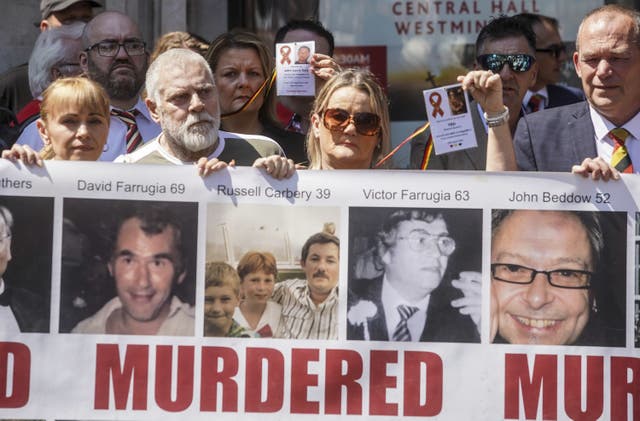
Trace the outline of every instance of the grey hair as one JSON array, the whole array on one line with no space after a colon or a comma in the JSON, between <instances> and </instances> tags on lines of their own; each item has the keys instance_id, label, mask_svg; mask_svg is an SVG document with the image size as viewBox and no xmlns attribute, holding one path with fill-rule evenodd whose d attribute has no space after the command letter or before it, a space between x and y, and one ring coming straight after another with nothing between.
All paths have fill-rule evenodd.
<instances>
[{"instance_id":1,"label":"grey hair","mask_svg":"<svg viewBox=\"0 0 640 421\"><path fill-rule=\"evenodd\" d=\"M580 24L576 38L576 49L579 53L579 43L580 35L586 22L592 17L598 15L621 15L629 17L633 22L633 33L631 34L634 45L638 48L640 48L640 12L636 10L617 4L608 4L596 8L587 13Z\"/></svg>"},{"instance_id":2,"label":"grey hair","mask_svg":"<svg viewBox=\"0 0 640 421\"><path fill-rule=\"evenodd\" d=\"M12 214L9 210L9 209L4 206L0 206L0 218L4 221L6 228L8 234L11 234L11 230L13 226L13 218Z\"/></svg>"},{"instance_id":3,"label":"grey hair","mask_svg":"<svg viewBox=\"0 0 640 421\"><path fill-rule=\"evenodd\" d=\"M36 41L28 64L28 74L30 90L34 98L40 96L42 93L53 81L51 70L54 66L64 60L66 55L74 49L81 47L81 38L86 23L82 22L73 22L73 23L54 28L41 32ZM69 41L77 41L77 43ZM78 49L78 56L80 52Z\"/></svg>"},{"instance_id":4,"label":"grey hair","mask_svg":"<svg viewBox=\"0 0 640 421\"><path fill-rule=\"evenodd\" d=\"M178 48L168 50L161 54L152 62L147 71L146 76L146 88L148 97L157 104L161 101L159 85L160 74L169 67L178 67L185 68L192 65L198 64L204 68L212 83L214 83L213 75L208 63L201 55L189 49Z\"/></svg>"}]
</instances>

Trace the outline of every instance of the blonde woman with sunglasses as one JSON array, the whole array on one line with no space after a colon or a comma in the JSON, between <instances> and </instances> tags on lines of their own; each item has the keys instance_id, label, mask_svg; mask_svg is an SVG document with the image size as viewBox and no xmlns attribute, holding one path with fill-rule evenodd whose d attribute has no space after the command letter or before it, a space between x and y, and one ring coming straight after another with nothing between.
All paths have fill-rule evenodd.
<instances>
[{"instance_id":1,"label":"blonde woman with sunglasses","mask_svg":"<svg viewBox=\"0 0 640 421\"><path fill-rule=\"evenodd\" d=\"M348 69L337 74L327 81L316 97L311 116L311 127L307 136L307 151L310 169L368 169L373 167L379 159L385 156L390 150L390 128L387 97L375 78L370 72L353 69Z\"/></svg>"}]
</instances>

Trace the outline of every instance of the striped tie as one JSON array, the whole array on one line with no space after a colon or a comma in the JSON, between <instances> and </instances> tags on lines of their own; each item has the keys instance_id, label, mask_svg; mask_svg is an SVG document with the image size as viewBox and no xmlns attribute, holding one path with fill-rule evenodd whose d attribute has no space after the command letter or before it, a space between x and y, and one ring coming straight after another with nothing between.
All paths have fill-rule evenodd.
<instances>
[{"instance_id":1,"label":"striped tie","mask_svg":"<svg viewBox=\"0 0 640 421\"><path fill-rule=\"evenodd\" d=\"M127 126L126 141L126 152L129 153L133 152L142 142L142 138L137 125L135 117L141 113L137 109L133 109L129 111L129 112L113 108L111 111L112 115L117 117Z\"/></svg>"},{"instance_id":2,"label":"striped tie","mask_svg":"<svg viewBox=\"0 0 640 421\"><path fill-rule=\"evenodd\" d=\"M544 96L543 96L539 94L533 94L529 100L527 107L528 112L531 113L539 111L541 108L541 104L544 103Z\"/></svg>"},{"instance_id":3,"label":"striped tie","mask_svg":"<svg viewBox=\"0 0 640 421\"><path fill-rule=\"evenodd\" d=\"M417 307L408 306L406 305L399 305L397 308L401 319L394 331L393 336L393 341L403 341L407 342L412 340L411 335L408 329L407 322L410 317L418 311Z\"/></svg>"},{"instance_id":4,"label":"striped tie","mask_svg":"<svg viewBox=\"0 0 640 421\"><path fill-rule=\"evenodd\" d=\"M633 173L633 166L625 144L626 140L630 134L625 128L615 128L608 133L608 135L614 142L614 148L610 164L622 173Z\"/></svg>"}]
</instances>

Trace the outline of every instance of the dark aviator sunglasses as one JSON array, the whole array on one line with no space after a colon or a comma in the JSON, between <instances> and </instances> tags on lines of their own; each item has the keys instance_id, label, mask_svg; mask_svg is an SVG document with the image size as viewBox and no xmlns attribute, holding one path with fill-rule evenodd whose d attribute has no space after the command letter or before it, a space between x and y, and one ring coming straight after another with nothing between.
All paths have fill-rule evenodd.
<instances>
[{"instance_id":1,"label":"dark aviator sunglasses","mask_svg":"<svg viewBox=\"0 0 640 421\"><path fill-rule=\"evenodd\" d=\"M529 70L535 61L535 57L525 54L485 54L477 57L477 61L484 70L490 70L495 73L499 73L501 71L505 64L508 64L510 69L515 72L521 73Z\"/></svg>"}]
</instances>

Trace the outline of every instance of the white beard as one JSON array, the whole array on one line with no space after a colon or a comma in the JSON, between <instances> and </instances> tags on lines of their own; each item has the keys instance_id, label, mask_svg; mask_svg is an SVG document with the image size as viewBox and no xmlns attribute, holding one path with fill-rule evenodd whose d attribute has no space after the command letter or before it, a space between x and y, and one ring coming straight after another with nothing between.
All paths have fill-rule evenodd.
<instances>
[{"instance_id":1,"label":"white beard","mask_svg":"<svg viewBox=\"0 0 640 421\"><path fill-rule=\"evenodd\" d=\"M214 117L204 111L197 114L189 114L186 120L182 124L176 123L170 118L162 118L163 131L173 140L191 152L197 152L211 147L217 142L220 122L219 117Z\"/></svg>"}]
</instances>

